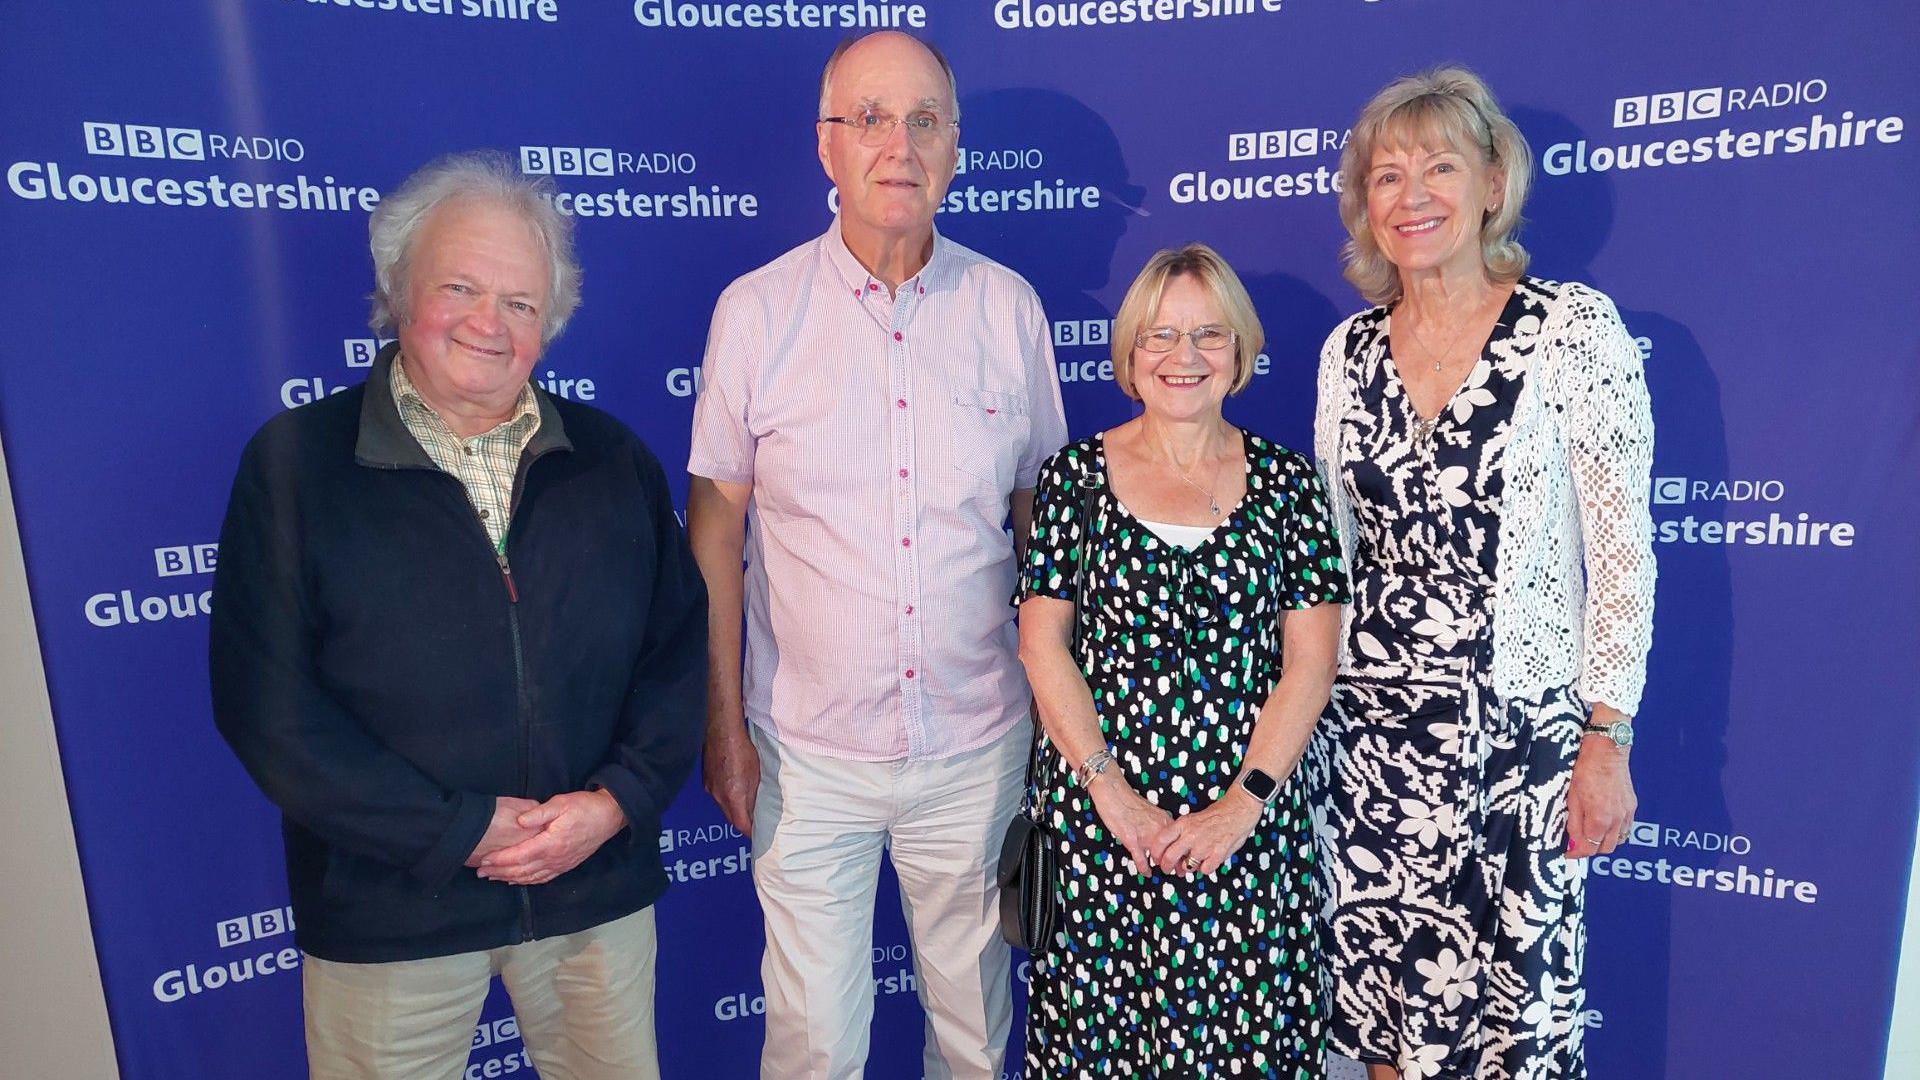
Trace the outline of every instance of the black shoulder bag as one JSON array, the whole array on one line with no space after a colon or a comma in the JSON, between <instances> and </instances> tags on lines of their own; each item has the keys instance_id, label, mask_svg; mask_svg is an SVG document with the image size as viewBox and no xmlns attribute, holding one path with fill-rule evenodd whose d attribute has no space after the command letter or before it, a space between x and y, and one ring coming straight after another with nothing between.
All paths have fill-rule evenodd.
<instances>
[{"instance_id":1,"label":"black shoulder bag","mask_svg":"<svg viewBox=\"0 0 1920 1080\"><path fill-rule=\"evenodd\" d=\"M1034 733L1025 775L1023 801L1005 832L997 869L997 879L1000 889L1000 926L1002 937L1010 944L1032 952L1043 949L1053 936L1058 917L1056 839L1052 831L1040 823L1041 808L1036 784L1043 731L1036 702L1032 717ZM1081 533L1077 554L1076 639L1090 570L1087 554L1093 527L1093 495L1097 483L1081 479Z\"/></svg>"}]
</instances>

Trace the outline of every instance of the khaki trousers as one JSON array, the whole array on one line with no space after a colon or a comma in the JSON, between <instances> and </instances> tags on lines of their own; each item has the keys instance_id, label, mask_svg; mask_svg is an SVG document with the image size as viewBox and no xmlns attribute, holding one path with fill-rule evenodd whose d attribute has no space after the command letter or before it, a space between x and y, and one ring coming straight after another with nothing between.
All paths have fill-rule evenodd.
<instances>
[{"instance_id":1,"label":"khaki trousers","mask_svg":"<svg viewBox=\"0 0 1920 1080\"><path fill-rule=\"evenodd\" d=\"M526 1051L543 1080L657 1080L659 1074L654 1027L656 931L652 907L577 933L482 951L408 961L360 964L332 962L308 955L302 963L307 1053L312 1080L452 1080L462 1077L492 975L498 974L509 992Z\"/></svg>"},{"instance_id":2,"label":"khaki trousers","mask_svg":"<svg viewBox=\"0 0 1920 1080\"><path fill-rule=\"evenodd\" d=\"M923 1072L927 1080L999 1080L1011 1021L1010 950L999 937L995 870L1004 830L1017 808L1032 734L1025 721L986 747L935 761L855 762L794 749L753 728L762 773L753 822L753 871L764 915L767 945L762 964L766 1030L761 1073L766 1080L845 1080L862 1076L869 1048L875 986L872 931L880 858L887 851L896 872L913 948L912 977L927 1019Z\"/></svg>"}]
</instances>

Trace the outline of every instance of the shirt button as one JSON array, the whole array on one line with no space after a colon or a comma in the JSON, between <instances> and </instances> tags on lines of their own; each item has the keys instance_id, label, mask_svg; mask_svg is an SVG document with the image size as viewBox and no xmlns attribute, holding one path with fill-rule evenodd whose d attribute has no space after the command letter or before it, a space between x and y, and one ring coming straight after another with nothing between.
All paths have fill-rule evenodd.
<instances>
[{"instance_id":1,"label":"shirt button","mask_svg":"<svg viewBox=\"0 0 1920 1080\"><path fill-rule=\"evenodd\" d=\"M896 404L898 408L903 409L907 408L909 403L903 398L897 400Z\"/></svg>"},{"instance_id":2,"label":"shirt button","mask_svg":"<svg viewBox=\"0 0 1920 1080\"><path fill-rule=\"evenodd\" d=\"M879 288L878 284L870 281L867 286L869 291L877 291Z\"/></svg>"},{"instance_id":3,"label":"shirt button","mask_svg":"<svg viewBox=\"0 0 1920 1080\"><path fill-rule=\"evenodd\" d=\"M893 335L894 340L897 342L903 340L903 333L896 331Z\"/></svg>"},{"instance_id":4,"label":"shirt button","mask_svg":"<svg viewBox=\"0 0 1920 1080\"><path fill-rule=\"evenodd\" d=\"M909 616L913 615L915 611L915 607L912 605L908 605L905 609L905 614Z\"/></svg>"},{"instance_id":5,"label":"shirt button","mask_svg":"<svg viewBox=\"0 0 1920 1080\"><path fill-rule=\"evenodd\" d=\"M901 545L904 548L911 548L911 538L902 538Z\"/></svg>"},{"instance_id":6,"label":"shirt button","mask_svg":"<svg viewBox=\"0 0 1920 1080\"><path fill-rule=\"evenodd\" d=\"M463 447L463 450L466 456L475 456L477 452L473 446L469 445Z\"/></svg>"},{"instance_id":7,"label":"shirt button","mask_svg":"<svg viewBox=\"0 0 1920 1080\"><path fill-rule=\"evenodd\" d=\"M915 673L914 669L908 669L903 673L907 679L912 679L915 677Z\"/></svg>"},{"instance_id":8,"label":"shirt button","mask_svg":"<svg viewBox=\"0 0 1920 1080\"><path fill-rule=\"evenodd\" d=\"M490 511L486 508L481 508L478 512L478 516L483 520L489 519Z\"/></svg>"},{"instance_id":9,"label":"shirt button","mask_svg":"<svg viewBox=\"0 0 1920 1080\"><path fill-rule=\"evenodd\" d=\"M905 468L900 468L898 471L898 476L903 479L907 478L909 475L909 470Z\"/></svg>"}]
</instances>

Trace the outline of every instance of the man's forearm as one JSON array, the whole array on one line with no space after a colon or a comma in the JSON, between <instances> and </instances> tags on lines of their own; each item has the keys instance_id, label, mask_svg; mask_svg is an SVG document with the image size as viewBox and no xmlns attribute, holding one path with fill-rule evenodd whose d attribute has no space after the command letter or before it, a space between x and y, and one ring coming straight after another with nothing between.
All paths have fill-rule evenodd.
<instances>
[{"instance_id":1,"label":"man's forearm","mask_svg":"<svg viewBox=\"0 0 1920 1080\"><path fill-rule=\"evenodd\" d=\"M745 508L735 505L714 482L695 477L691 487L688 508L688 540L695 561L706 584L708 607L708 673L707 719L709 736L742 722L742 629L744 602Z\"/></svg>"}]
</instances>

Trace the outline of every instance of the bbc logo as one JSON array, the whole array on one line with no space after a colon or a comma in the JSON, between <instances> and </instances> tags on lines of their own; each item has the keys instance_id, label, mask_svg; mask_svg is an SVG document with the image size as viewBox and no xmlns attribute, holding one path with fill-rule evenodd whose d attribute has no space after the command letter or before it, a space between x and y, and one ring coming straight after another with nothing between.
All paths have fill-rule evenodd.
<instances>
[{"instance_id":1,"label":"bbc logo","mask_svg":"<svg viewBox=\"0 0 1920 1080\"><path fill-rule=\"evenodd\" d=\"M615 158L612 148L521 146L520 151L521 172L528 175L589 176L613 176L615 172Z\"/></svg>"},{"instance_id":2,"label":"bbc logo","mask_svg":"<svg viewBox=\"0 0 1920 1080\"><path fill-rule=\"evenodd\" d=\"M1111 320L1097 319L1093 320L1066 320L1053 322L1053 343L1055 347L1090 346L1104 346L1110 341Z\"/></svg>"},{"instance_id":3,"label":"bbc logo","mask_svg":"<svg viewBox=\"0 0 1920 1080\"><path fill-rule=\"evenodd\" d=\"M380 349L395 339L367 338L344 338L345 365L349 368L370 368Z\"/></svg>"},{"instance_id":4,"label":"bbc logo","mask_svg":"<svg viewBox=\"0 0 1920 1080\"><path fill-rule=\"evenodd\" d=\"M222 921L217 924L217 939L222 948L289 933L295 929L293 910L290 906L273 909Z\"/></svg>"},{"instance_id":5,"label":"bbc logo","mask_svg":"<svg viewBox=\"0 0 1920 1080\"><path fill-rule=\"evenodd\" d=\"M520 1035L516 1017L508 1017L489 1023L480 1023L475 1029L471 1049L477 1049L500 1044L519 1039Z\"/></svg>"},{"instance_id":6,"label":"bbc logo","mask_svg":"<svg viewBox=\"0 0 1920 1080\"><path fill-rule=\"evenodd\" d=\"M184 160L206 160L205 137L199 129L179 128L88 121L83 123L86 151L91 155Z\"/></svg>"},{"instance_id":7,"label":"bbc logo","mask_svg":"<svg viewBox=\"0 0 1920 1080\"><path fill-rule=\"evenodd\" d=\"M217 568L218 556L218 543L205 543L196 545L153 548L157 577L168 577L212 573Z\"/></svg>"},{"instance_id":8,"label":"bbc logo","mask_svg":"<svg viewBox=\"0 0 1920 1080\"><path fill-rule=\"evenodd\" d=\"M1669 123L1687 120L1714 118L1722 115L1723 89L1716 87L1615 99L1613 125L1617 128Z\"/></svg>"},{"instance_id":9,"label":"bbc logo","mask_svg":"<svg viewBox=\"0 0 1920 1080\"><path fill-rule=\"evenodd\" d=\"M1320 149L1320 129L1305 128L1229 134L1228 161L1247 161L1313 155Z\"/></svg>"}]
</instances>

